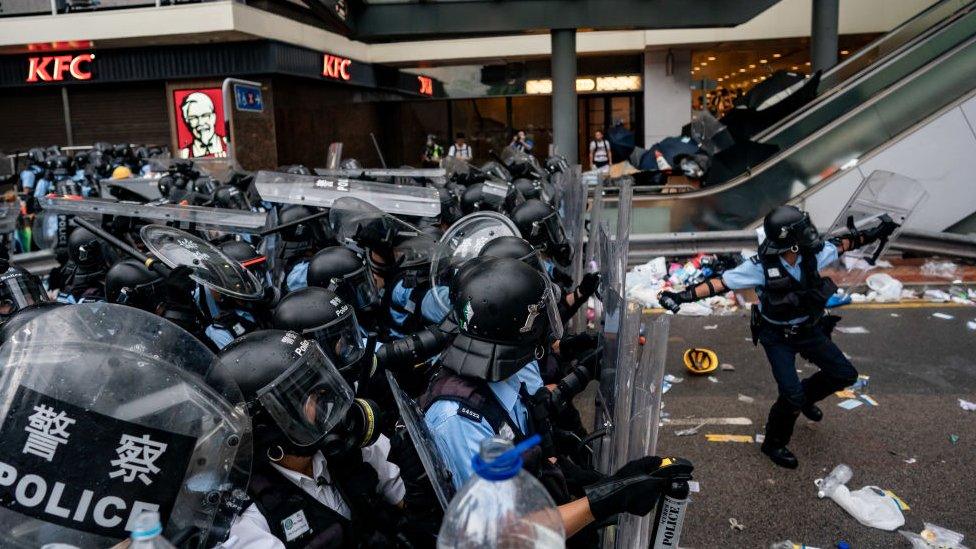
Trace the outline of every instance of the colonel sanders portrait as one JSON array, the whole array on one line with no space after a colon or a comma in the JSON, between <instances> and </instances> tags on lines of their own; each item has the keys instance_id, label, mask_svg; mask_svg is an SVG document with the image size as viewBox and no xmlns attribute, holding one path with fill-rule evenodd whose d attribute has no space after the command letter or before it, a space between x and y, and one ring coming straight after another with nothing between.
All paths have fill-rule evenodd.
<instances>
[{"instance_id":1,"label":"colonel sanders portrait","mask_svg":"<svg viewBox=\"0 0 976 549\"><path fill-rule=\"evenodd\" d=\"M226 157L226 139L217 133L217 113L213 102L209 96L202 92L194 92L185 96L180 106L182 120L192 137L192 142L180 149L180 157L185 158L218 157Z\"/></svg>"}]
</instances>

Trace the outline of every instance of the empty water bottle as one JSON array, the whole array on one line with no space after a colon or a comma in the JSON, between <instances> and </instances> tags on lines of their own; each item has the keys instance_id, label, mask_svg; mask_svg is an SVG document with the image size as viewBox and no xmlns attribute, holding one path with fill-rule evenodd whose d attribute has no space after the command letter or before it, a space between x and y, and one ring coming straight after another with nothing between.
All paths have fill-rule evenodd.
<instances>
[{"instance_id":1,"label":"empty water bottle","mask_svg":"<svg viewBox=\"0 0 976 549\"><path fill-rule=\"evenodd\" d=\"M474 473L451 502L447 510L438 536L437 548L481 549L560 548L565 547L565 535L562 520L554 502L540 482L522 469L522 453L539 443L539 436L534 436L514 447L505 439L493 438L482 442L480 453L472 458Z\"/></svg>"},{"instance_id":2,"label":"empty water bottle","mask_svg":"<svg viewBox=\"0 0 976 549\"><path fill-rule=\"evenodd\" d=\"M839 485L844 485L851 480L853 473L849 466L845 464L838 464L828 476L820 481L818 485L818 498L829 497Z\"/></svg>"},{"instance_id":3,"label":"empty water bottle","mask_svg":"<svg viewBox=\"0 0 976 549\"><path fill-rule=\"evenodd\" d=\"M130 549L163 549L176 548L162 536L162 528L158 512L144 512L137 517L134 528L131 534L131 540Z\"/></svg>"}]
</instances>

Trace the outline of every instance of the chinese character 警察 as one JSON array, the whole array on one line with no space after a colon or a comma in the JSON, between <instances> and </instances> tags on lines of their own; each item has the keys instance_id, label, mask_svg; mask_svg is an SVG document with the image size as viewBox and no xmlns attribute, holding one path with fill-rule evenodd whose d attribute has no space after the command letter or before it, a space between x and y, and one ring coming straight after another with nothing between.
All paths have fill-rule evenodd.
<instances>
[{"instance_id":1,"label":"chinese character \u8b66\u5bdf","mask_svg":"<svg viewBox=\"0 0 976 549\"><path fill-rule=\"evenodd\" d=\"M34 406L34 413L28 417L28 426L24 429L28 434L27 440L21 453L36 455L51 462L59 445L67 443L70 435L66 430L68 426L74 424L75 420L70 418L63 412L57 412L51 407L43 405Z\"/></svg>"}]
</instances>

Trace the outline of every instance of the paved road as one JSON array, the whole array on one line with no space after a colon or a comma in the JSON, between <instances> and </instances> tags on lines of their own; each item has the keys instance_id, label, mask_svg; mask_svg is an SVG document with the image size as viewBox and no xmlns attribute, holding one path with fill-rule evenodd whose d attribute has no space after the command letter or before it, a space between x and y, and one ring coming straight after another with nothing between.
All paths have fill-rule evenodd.
<instances>
[{"instance_id":1,"label":"paved road","mask_svg":"<svg viewBox=\"0 0 976 549\"><path fill-rule=\"evenodd\" d=\"M841 326L864 326L870 334L835 334L835 340L861 372L870 376L869 392L880 404L847 411L836 406L840 399L832 395L821 403L826 418L816 425L801 416L791 448L800 459L800 467L792 472L775 466L760 453L758 444L706 442L704 433L761 434L776 388L763 353L748 341L748 319L744 316L672 318L667 372L686 379L665 395L665 409L674 418L703 417L748 417L752 426L706 426L695 436L676 437L673 431L687 427L663 426L659 439L659 453L683 456L693 460L702 492L693 496L681 542L683 547L767 547L770 542L787 539L827 549L843 538L854 547L910 547L900 535L862 526L830 500L817 500L813 481L843 461L855 471L851 486L875 485L894 491L912 507L906 514L906 528L918 532L925 520L965 533L971 547L976 541L976 413L961 410L957 398L976 401L976 331L967 330L965 322L976 318L976 308L913 308L844 310ZM720 361L735 365L735 371L717 371L718 384L701 377L689 378L681 363L681 353L687 346L705 346L717 351ZM816 369L799 358L798 366L809 376ZM746 528L735 532L728 524L733 517ZM951 321L933 318L935 311L955 316ZM737 400L740 394L755 398L752 404ZM958 443L950 443L949 434L959 435Z\"/></svg>"}]
</instances>

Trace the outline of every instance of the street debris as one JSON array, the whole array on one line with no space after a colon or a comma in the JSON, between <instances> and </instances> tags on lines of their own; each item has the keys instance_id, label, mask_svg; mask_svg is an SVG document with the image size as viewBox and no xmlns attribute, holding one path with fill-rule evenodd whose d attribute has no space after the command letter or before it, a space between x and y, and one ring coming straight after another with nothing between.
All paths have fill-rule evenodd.
<instances>
[{"instance_id":1,"label":"street debris","mask_svg":"<svg viewBox=\"0 0 976 549\"><path fill-rule=\"evenodd\" d=\"M950 434L948 437L951 444L956 444L960 438L958 435L954 434Z\"/></svg>"},{"instance_id":2,"label":"street debris","mask_svg":"<svg viewBox=\"0 0 976 549\"><path fill-rule=\"evenodd\" d=\"M718 383L720 382L719 379L713 376L709 376L707 379L711 382L714 383Z\"/></svg>"},{"instance_id":3,"label":"street debris","mask_svg":"<svg viewBox=\"0 0 976 549\"><path fill-rule=\"evenodd\" d=\"M913 457L905 460L903 461L907 464L913 464L917 462L917 459Z\"/></svg>"},{"instance_id":4,"label":"street debris","mask_svg":"<svg viewBox=\"0 0 976 549\"><path fill-rule=\"evenodd\" d=\"M924 522L924 530L918 534L900 529L898 532L910 541L913 549L966 549L962 544L965 535L927 522Z\"/></svg>"},{"instance_id":5,"label":"street debris","mask_svg":"<svg viewBox=\"0 0 976 549\"><path fill-rule=\"evenodd\" d=\"M923 294L923 298L926 300L936 302L947 302L951 300L951 296L947 292L937 289L926 289Z\"/></svg>"},{"instance_id":6,"label":"street debris","mask_svg":"<svg viewBox=\"0 0 976 549\"><path fill-rule=\"evenodd\" d=\"M976 403L965 400L960 398L958 399L960 408L966 411L976 411Z\"/></svg>"},{"instance_id":7,"label":"street debris","mask_svg":"<svg viewBox=\"0 0 976 549\"><path fill-rule=\"evenodd\" d=\"M860 400L856 399L848 399L838 403L838 406L847 410L851 410L862 405L864 403Z\"/></svg>"},{"instance_id":8,"label":"street debris","mask_svg":"<svg viewBox=\"0 0 976 549\"><path fill-rule=\"evenodd\" d=\"M752 397L742 394L738 394L738 401L746 403L754 403L755 399Z\"/></svg>"},{"instance_id":9,"label":"street debris","mask_svg":"<svg viewBox=\"0 0 976 549\"><path fill-rule=\"evenodd\" d=\"M716 330L718 327L718 325L706 325L705 327L704 325L704 330Z\"/></svg>"},{"instance_id":10,"label":"street debris","mask_svg":"<svg viewBox=\"0 0 976 549\"><path fill-rule=\"evenodd\" d=\"M974 321L968 321L966 325L969 330L976 330L976 320L972 320Z\"/></svg>"},{"instance_id":11,"label":"street debris","mask_svg":"<svg viewBox=\"0 0 976 549\"><path fill-rule=\"evenodd\" d=\"M870 333L869 330L862 326L836 326L836 331L846 334L866 334Z\"/></svg>"},{"instance_id":12,"label":"street debris","mask_svg":"<svg viewBox=\"0 0 976 549\"><path fill-rule=\"evenodd\" d=\"M684 379L684 378L672 375L673 374L666 374L664 377L664 381L666 381L669 383L674 384L681 383Z\"/></svg>"},{"instance_id":13,"label":"street debris","mask_svg":"<svg viewBox=\"0 0 976 549\"><path fill-rule=\"evenodd\" d=\"M727 363L721 363L719 368L723 371L735 371L735 366L731 364ZM972 328L976 330L976 327ZM976 322L973 323L976 324Z\"/></svg>"},{"instance_id":14,"label":"street debris","mask_svg":"<svg viewBox=\"0 0 976 549\"><path fill-rule=\"evenodd\" d=\"M946 320L950 320L954 318L954 317L955 316L940 312L937 312L932 314L933 317Z\"/></svg>"},{"instance_id":15,"label":"street debris","mask_svg":"<svg viewBox=\"0 0 976 549\"><path fill-rule=\"evenodd\" d=\"M707 423L703 422L696 426L691 428L675 431L675 436L689 436L697 434L702 427Z\"/></svg>"},{"instance_id":16,"label":"street debris","mask_svg":"<svg viewBox=\"0 0 976 549\"><path fill-rule=\"evenodd\" d=\"M765 438L764 434L758 433L757 433L754 438L755 442L760 444L764 442Z\"/></svg>"},{"instance_id":17,"label":"street debris","mask_svg":"<svg viewBox=\"0 0 976 549\"><path fill-rule=\"evenodd\" d=\"M953 280L957 278L958 266L950 261L939 261L929 260L924 263L921 268L921 273L926 276Z\"/></svg>"},{"instance_id":18,"label":"street debris","mask_svg":"<svg viewBox=\"0 0 976 549\"><path fill-rule=\"evenodd\" d=\"M772 549L819 549L819 548L800 543L795 543L790 540L782 541L770 544L769 548Z\"/></svg>"},{"instance_id":19,"label":"street debris","mask_svg":"<svg viewBox=\"0 0 976 549\"><path fill-rule=\"evenodd\" d=\"M700 485L699 481L691 480L692 481L688 481L689 492L692 493L699 493L700 491Z\"/></svg>"},{"instance_id":20,"label":"street debris","mask_svg":"<svg viewBox=\"0 0 976 549\"><path fill-rule=\"evenodd\" d=\"M818 489L817 494L819 498L829 497L863 525L884 530L892 531L904 525L905 520L902 511L909 509L908 505L890 490L884 490L876 486L866 486L851 492L846 485L853 476L853 471L846 464L839 464L824 479L816 479L814 483Z\"/></svg>"},{"instance_id":21,"label":"street debris","mask_svg":"<svg viewBox=\"0 0 976 549\"><path fill-rule=\"evenodd\" d=\"M753 437L748 435L719 434L711 433L706 433L706 440L710 442L726 442L749 443L753 443Z\"/></svg>"},{"instance_id":22,"label":"street debris","mask_svg":"<svg viewBox=\"0 0 976 549\"><path fill-rule=\"evenodd\" d=\"M866 284L876 295L873 301L882 302L895 302L901 299L903 287L903 283L886 273L874 273L866 278Z\"/></svg>"},{"instance_id":23,"label":"street debris","mask_svg":"<svg viewBox=\"0 0 976 549\"><path fill-rule=\"evenodd\" d=\"M709 425L729 425L744 426L753 424L752 419L745 417L720 417L718 418L681 418L669 419L666 423L671 425L692 426L702 423Z\"/></svg>"},{"instance_id":24,"label":"street debris","mask_svg":"<svg viewBox=\"0 0 976 549\"><path fill-rule=\"evenodd\" d=\"M730 529L734 531L741 531L745 529L745 526L737 521L737 519L733 518L729 518Z\"/></svg>"}]
</instances>

